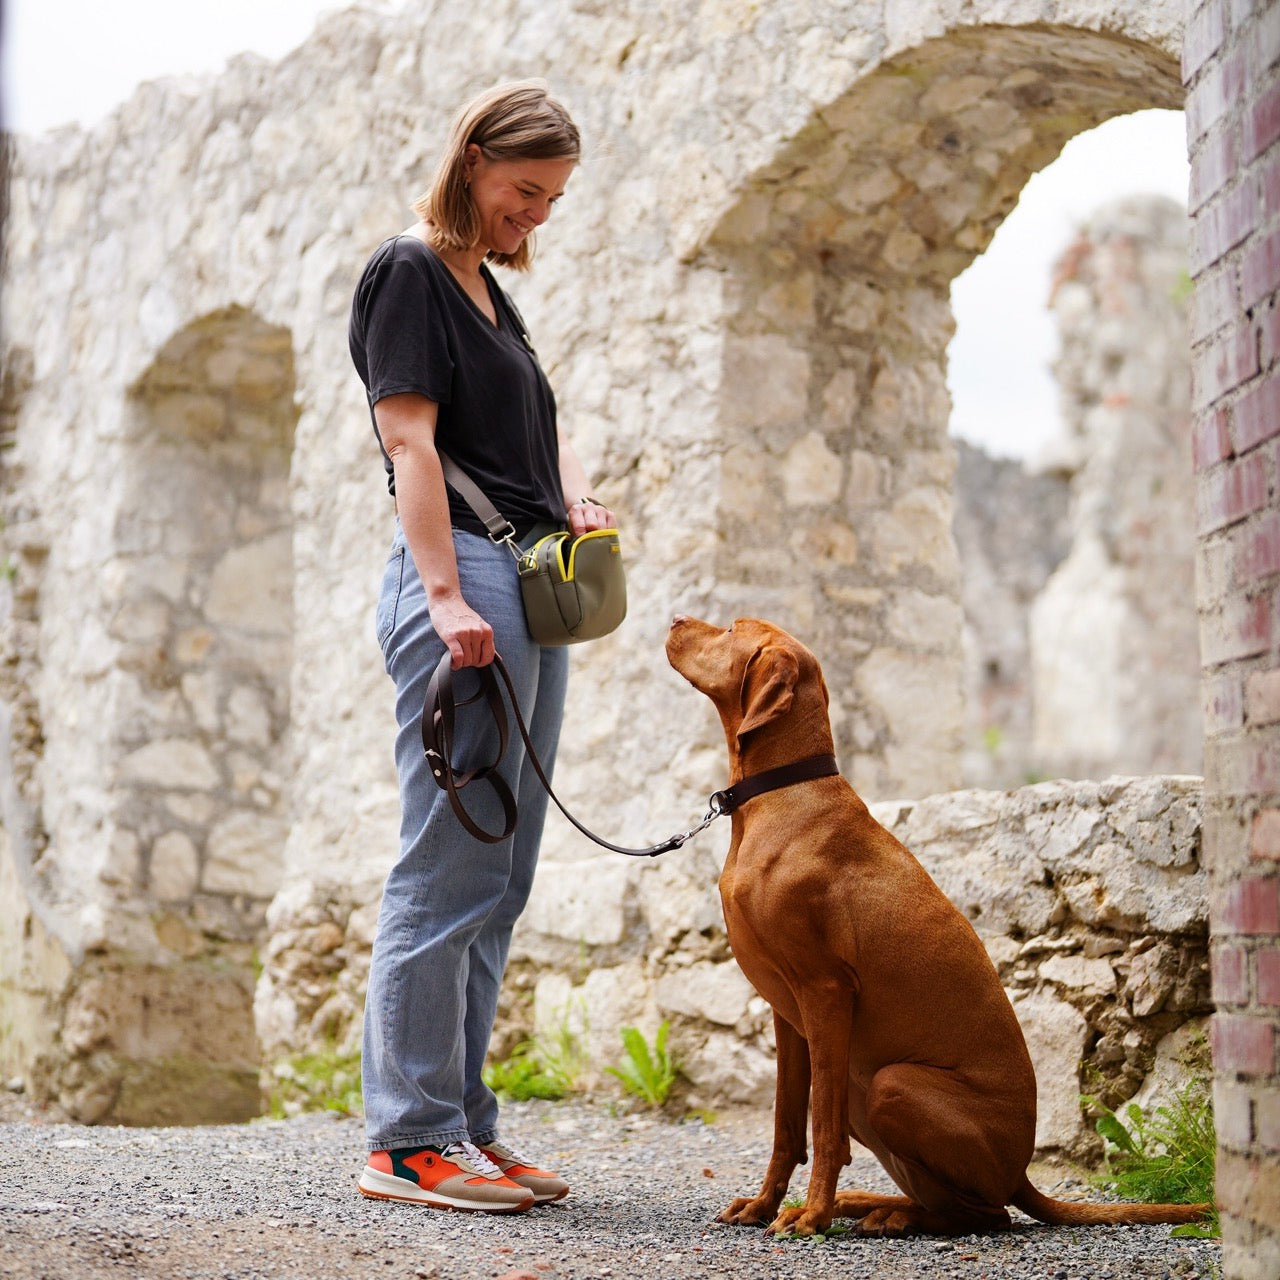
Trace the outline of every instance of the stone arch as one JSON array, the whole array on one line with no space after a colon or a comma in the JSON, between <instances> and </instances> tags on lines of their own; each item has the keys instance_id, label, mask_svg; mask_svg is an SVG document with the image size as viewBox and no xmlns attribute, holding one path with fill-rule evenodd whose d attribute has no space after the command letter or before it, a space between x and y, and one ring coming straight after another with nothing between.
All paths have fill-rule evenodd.
<instances>
[{"instance_id":1,"label":"stone arch","mask_svg":"<svg viewBox=\"0 0 1280 1280\"><path fill-rule=\"evenodd\" d=\"M285 785L293 616L289 471L297 412L292 336L241 307L228 307L193 322L169 340L129 389L118 447L110 548L100 568L111 659L94 700L109 775L101 833L105 913L119 922L81 966L68 993L62 1040L72 1052L61 1073L59 1096L78 1119L124 1123L187 1123L243 1119L260 1112L259 1053L252 1012L255 954L263 939L266 907L280 882L287 829Z\"/></svg>"},{"instance_id":2,"label":"stone arch","mask_svg":"<svg viewBox=\"0 0 1280 1280\"><path fill-rule=\"evenodd\" d=\"M273 892L284 835L282 784L292 645L292 538L288 484L296 412L291 335L237 307L198 320L171 340L129 391L133 407L125 451L128 495L115 524L118 606L109 629L122 648L120 666L138 680L143 699L115 726L134 812L129 824L147 844L142 855L146 890L161 901L186 901L196 895L263 901Z\"/></svg>"},{"instance_id":3,"label":"stone arch","mask_svg":"<svg viewBox=\"0 0 1280 1280\"><path fill-rule=\"evenodd\" d=\"M947 432L946 348L953 330L948 285L988 243L1031 174L1054 158L1069 138L1109 117L1151 106L1180 106L1182 93L1176 60L1167 51L1123 37L1060 25L965 27L901 52L820 108L771 160L751 174L702 251L723 274L726 318L719 428L729 446L722 474L723 538L718 571L730 604L768 599L825 655L838 748L855 787L871 798L942 791L958 784L962 726L959 577L950 524L954 454ZM760 548L754 528L784 530L775 546Z\"/></svg>"}]
</instances>

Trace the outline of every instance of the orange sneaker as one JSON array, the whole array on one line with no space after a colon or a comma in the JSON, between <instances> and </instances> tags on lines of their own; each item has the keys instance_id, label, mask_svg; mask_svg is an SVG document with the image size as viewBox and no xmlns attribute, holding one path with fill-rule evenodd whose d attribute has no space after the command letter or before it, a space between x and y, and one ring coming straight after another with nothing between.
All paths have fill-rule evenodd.
<instances>
[{"instance_id":1,"label":"orange sneaker","mask_svg":"<svg viewBox=\"0 0 1280 1280\"><path fill-rule=\"evenodd\" d=\"M569 1194L569 1184L557 1174L536 1167L523 1156L498 1139L480 1146L480 1151L492 1161L506 1177L532 1192L536 1203L545 1203L560 1200Z\"/></svg>"},{"instance_id":2,"label":"orange sneaker","mask_svg":"<svg viewBox=\"0 0 1280 1280\"><path fill-rule=\"evenodd\" d=\"M358 1182L359 1191L366 1197L408 1201L439 1209L495 1213L527 1210L535 1203L536 1196L530 1189L507 1177L493 1161L469 1142L455 1142L443 1147L425 1146L372 1152Z\"/></svg>"}]
</instances>

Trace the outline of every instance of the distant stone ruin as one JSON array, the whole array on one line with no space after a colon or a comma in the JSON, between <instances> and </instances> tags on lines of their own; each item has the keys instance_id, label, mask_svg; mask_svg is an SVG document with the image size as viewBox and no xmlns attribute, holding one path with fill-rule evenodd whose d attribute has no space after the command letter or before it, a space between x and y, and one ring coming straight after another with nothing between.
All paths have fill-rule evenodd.
<instances>
[{"instance_id":1,"label":"distant stone ruin","mask_svg":"<svg viewBox=\"0 0 1280 1280\"><path fill-rule=\"evenodd\" d=\"M1199 636L1194 601L1195 517L1194 474L1188 463L1190 399L1186 212L1165 197L1128 197L1096 211L1058 260L1051 293L1062 345L1056 364L1065 433L1031 469L959 446L955 530L962 567L968 701L964 779L967 785L1008 787L1045 777L1094 778L1112 774L1197 774L1201 771L1203 726L1199 703Z\"/></svg>"}]
</instances>

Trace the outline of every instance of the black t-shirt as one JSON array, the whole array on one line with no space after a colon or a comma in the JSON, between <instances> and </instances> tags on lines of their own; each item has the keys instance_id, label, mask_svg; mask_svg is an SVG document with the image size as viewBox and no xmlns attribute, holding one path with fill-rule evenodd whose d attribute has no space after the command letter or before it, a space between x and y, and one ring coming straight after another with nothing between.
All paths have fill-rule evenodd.
<instances>
[{"instance_id":1,"label":"black t-shirt","mask_svg":"<svg viewBox=\"0 0 1280 1280\"><path fill-rule=\"evenodd\" d=\"M436 445L456 461L521 535L538 522L564 523L554 398L517 310L484 265L480 266L499 319L496 327L482 313L437 254L415 236L403 235L384 240L369 260L355 291L349 325L349 347L357 370L365 386L371 410L383 397L413 391L437 403ZM483 534L484 526L464 500L449 488L452 525ZM390 491L394 493L393 463L382 449Z\"/></svg>"}]
</instances>

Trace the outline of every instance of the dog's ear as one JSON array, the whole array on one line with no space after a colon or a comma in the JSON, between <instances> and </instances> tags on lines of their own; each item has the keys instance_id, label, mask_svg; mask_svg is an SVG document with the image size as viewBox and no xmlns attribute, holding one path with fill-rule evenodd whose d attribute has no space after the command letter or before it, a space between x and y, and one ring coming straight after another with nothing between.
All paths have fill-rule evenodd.
<instances>
[{"instance_id":1,"label":"dog's ear","mask_svg":"<svg viewBox=\"0 0 1280 1280\"><path fill-rule=\"evenodd\" d=\"M790 710L799 673L798 663L794 655L783 646L765 645L750 659L744 671L741 694L743 716L737 731L738 742L741 746L749 734L763 727Z\"/></svg>"}]
</instances>

